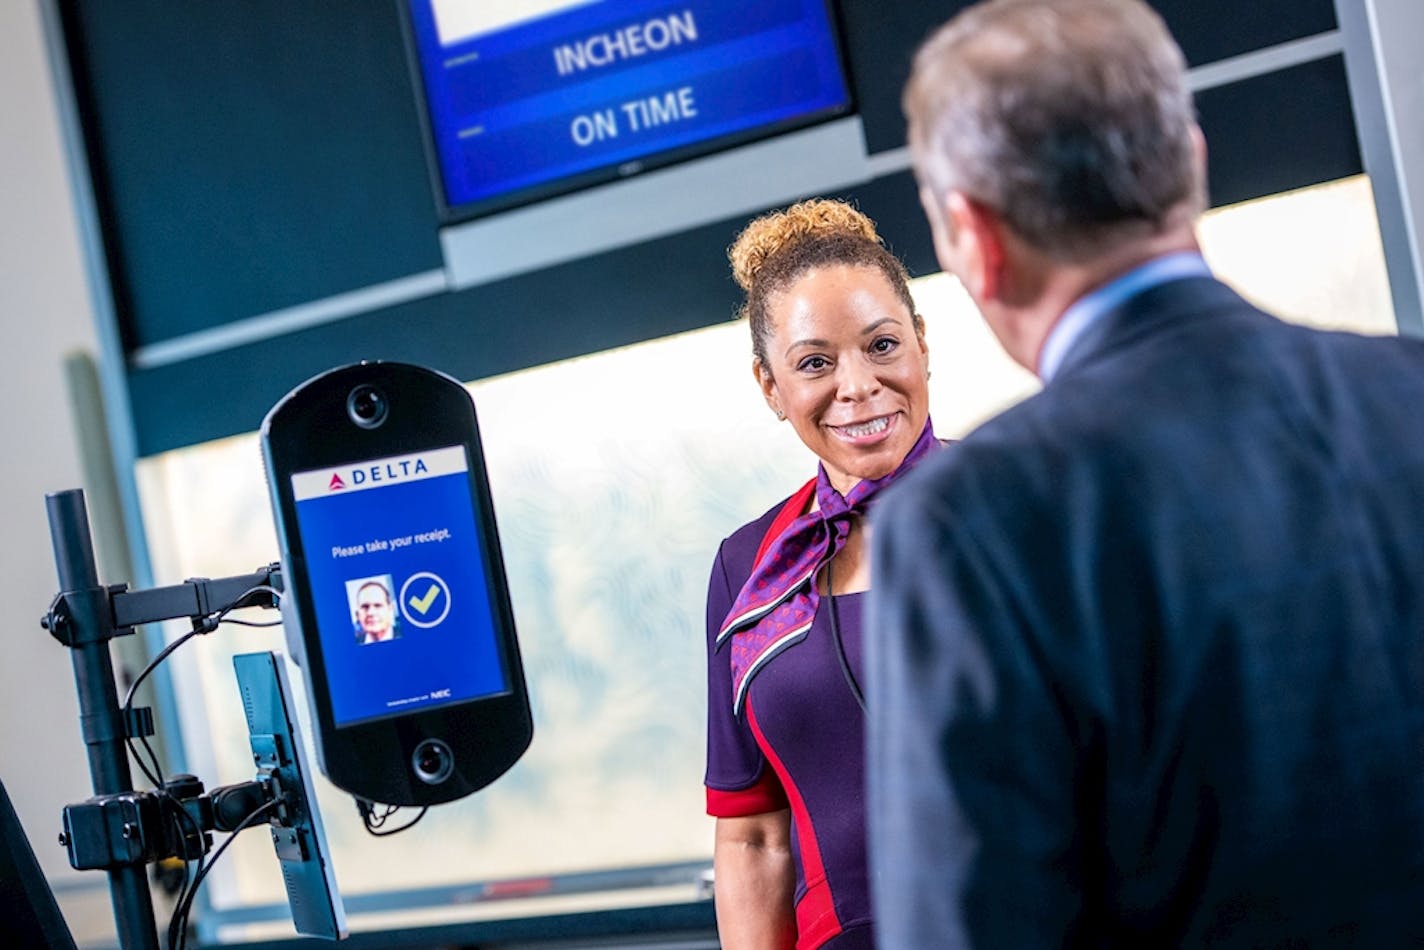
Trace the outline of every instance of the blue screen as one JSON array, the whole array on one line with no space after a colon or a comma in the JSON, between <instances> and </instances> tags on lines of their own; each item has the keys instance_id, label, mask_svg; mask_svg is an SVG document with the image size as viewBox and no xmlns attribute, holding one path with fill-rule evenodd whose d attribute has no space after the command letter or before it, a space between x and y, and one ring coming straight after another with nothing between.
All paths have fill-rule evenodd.
<instances>
[{"instance_id":1,"label":"blue screen","mask_svg":"<svg viewBox=\"0 0 1424 950\"><path fill-rule=\"evenodd\" d=\"M760 0L754 3L708 0L680 3L633 0L533 0L495 5L476 0L408 0L430 122L448 206L454 209L604 168L631 172L656 154L848 107L849 97L824 0Z\"/></svg>"},{"instance_id":2,"label":"blue screen","mask_svg":"<svg viewBox=\"0 0 1424 950\"><path fill-rule=\"evenodd\" d=\"M292 475L298 522L336 725L342 725L497 694L508 690L463 446L446 448Z\"/></svg>"}]
</instances>

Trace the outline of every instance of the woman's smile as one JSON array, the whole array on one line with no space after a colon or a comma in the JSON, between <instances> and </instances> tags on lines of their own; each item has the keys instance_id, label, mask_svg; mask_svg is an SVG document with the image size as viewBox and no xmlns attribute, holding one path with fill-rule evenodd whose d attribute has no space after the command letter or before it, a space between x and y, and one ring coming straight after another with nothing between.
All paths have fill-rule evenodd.
<instances>
[{"instance_id":1,"label":"woman's smile","mask_svg":"<svg viewBox=\"0 0 1424 950\"><path fill-rule=\"evenodd\" d=\"M841 440L858 445L871 445L890 438L899 419L899 413L875 417L864 421L837 425L828 423L824 424Z\"/></svg>"}]
</instances>

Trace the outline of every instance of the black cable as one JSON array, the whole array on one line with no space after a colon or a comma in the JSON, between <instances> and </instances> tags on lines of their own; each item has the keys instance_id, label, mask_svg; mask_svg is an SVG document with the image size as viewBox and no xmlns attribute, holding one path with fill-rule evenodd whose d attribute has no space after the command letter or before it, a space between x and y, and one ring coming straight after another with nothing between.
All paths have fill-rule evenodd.
<instances>
[{"instance_id":1,"label":"black cable","mask_svg":"<svg viewBox=\"0 0 1424 950\"><path fill-rule=\"evenodd\" d=\"M218 846L204 867L199 870L184 898L175 908L169 927L169 950L185 950L189 918L198 888L206 876L240 832L250 826L266 812L281 804L282 799L273 799L259 806L242 819L233 829L228 838Z\"/></svg>"},{"instance_id":2,"label":"black cable","mask_svg":"<svg viewBox=\"0 0 1424 950\"><path fill-rule=\"evenodd\" d=\"M356 802L357 808L367 832L376 837L389 836L407 830L423 818L429 806L424 807L414 818L402 826L388 830L381 830L387 820L400 810L401 806L383 805L357 797Z\"/></svg>"},{"instance_id":3,"label":"black cable","mask_svg":"<svg viewBox=\"0 0 1424 950\"><path fill-rule=\"evenodd\" d=\"M141 771L156 788L161 787L161 767L156 754L146 736L139 736L138 740L143 749L147 753L149 761L147 765L134 746L134 737L130 736L126 739L130 751ZM148 768L148 764L152 766L152 771Z\"/></svg>"},{"instance_id":4,"label":"black cable","mask_svg":"<svg viewBox=\"0 0 1424 950\"><path fill-rule=\"evenodd\" d=\"M130 685L122 705L126 717L130 714L137 689L146 678L161 663L178 648L197 635L204 634L210 631L196 627L198 620L194 619L195 628L169 644L155 656Z\"/></svg>"},{"instance_id":5,"label":"black cable","mask_svg":"<svg viewBox=\"0 0 1424 950\"><path fill-rule=\"evenodd\" d=\"M177 905L170 921L169 936L169 950L175 950L174 941L176 933L178 941L176 950L186 947L188 924L194 899L200 884L237 835L248 827L265 812L279 805L281 799L274 799L260 806L243 818L233 829L228 838L221 843L213 853L211 858L198 872L182 901Z\"/></svg>"},{"instance_id":6,"label":"black cable","mask_svg":"<svg viewBox=\"0 0 1424 950\"><path fill-rule=\"evenodd\" d=\"M837 610L833 590L833 558L826 562L826 576L828 611L832 637L843 676L863 714L866 713L866 705L861 688L850 666L839 627Z\"/></svg>"},{"instance_id":7,"label":"black cable","mask_svg":"<svg viewBox=\"0 0 1424 950\"><path fill-rule=\"evenodd\" d=\"M183 881L175 896L174 910L170 918L169 931L170 929L169 945L171 950L173 943L172 934L175 920L178 915L178 910L191 896L196 887L196 883L206 872L206 860L202 850L202 829L175 796L165 790L163 793L183 818L174 822L175 829L185 820L194 833L199 844L199 853L196 859L197 869L195 873L190 869L191 862L185 857L181 857L183 865ZM183 840L182 830L178 828L178 840Z\"/></svg>"},{"instance_id":8,"label":"black cable","mask_svg":"<svg viewBox=\"0 0 1424 950\"><path fill-rule=\"evenodd\" d=\"M129 686L123 705L123 716L126 730L126 744L131 754L146 778L153 784L156 794L164 797L174 808L175 828L185 821L197 839L201 842L202 830L176 797L165 789L161 764L146 735L138 738L151 759L152 771L148 768L134 744L134 737L127 734L127 730L137 689L152 671L179 647L200 633L206 632L198 627L195 620L195 629L176 639L159 652ZM184 858L184 879L175 898L175 907L182 902L187 895L190 884L189 861ZM197 873L202 874L205 862L201 851L196 860L198 867ZM178 840L185 840L184 831L178 827Z\"/></svg>"},{"instance_id":9,"label":"black cable","mask_svg":"<svg viewBox=\"0 0 1424 950\"><path fill-rule=\"evenodd\" d=\"M197 841L201 839L202 829L183 806L182 802L164 788L161 767L155 752L145 736L140 736L139 741L149 757L153 768L153 773L148 769L132 744L132 738L129 738L129 747L139 767L155 786L156 793L166 798L175 810L174 827L179 841L185 840L184 832L180 825L185 821ZM192 879L192 873L188 858L182 858L182 881L175 894L175 902L182 899ZM201 852L198 858L199 870L202 868L203 858Z\"/></svg>"},{"instance_id":10,"label":"black cable","mask_svg":"<svg viewBox=\"0 0 1424 950\"><path fill-rule=\"evenodd\" d=\"M137 689L158 666L180 647L196 636L210 633L224 622L250 626L269 626L279 622L256 624L246 621L228 619L227 614L238 608L243 600L255 593L269 593L279 601L282 593L269 585L255 585L218 610L192 620L193 629L168 644L153 658L130 684L122 704L126 746L140 770L153 785L156 793L164 797L173 806L178 840L185 840L184 830L177 826L185 822L197 841L201 844L203 831L177 798L165 788L161 764L146 736L139 736L140 741L150 760L147 764L134 744L134 737L127 733ZM189 883L189 861L184 860L184 880L176 898L174 916L170 920L170 949L173 945L172 932L179 908L190 905L198 884L206 874L208 863L201 849L196 859L197 871Z\"/></svg>"},{"instance_id":11,"label":"black cable","mask_svg":"<svg viewBox=\"0 0 1424 950\"><path fill-rule=\"evenodd\" d=\"M221 622L248 626L272 626L282 623L278 621L258 623L227 618L227 614L236 609L243 600L255 593L269 593L279 601L282 593L269 585L256 585L248 589L227 605L203 617L193 619L193 629L166 646L153 658L129 686L122 707L126 725L131 714L133 703L138 687L164 660L181 646L194 637L212 632ZM150 772L133 744L133 737L125 736L128 748L144 774L157 789L162 787L161 772L156 756L144 737L144 745L151 757L154 771Z\"/></svg>"},{"instance_id":12,"label":"black cable","mask_svg":"<svg viewBox=\"0 0 1424 950\"><path fill-rule=\"evenodd\" d=\"M365 821L367 833L377 837L389 836L403 832L411 828L423 818L428 810L428 806L422 807L419 813L407 823L398 827L387 830L380 830L386 820L398 810L399 806L388 806L386 812L377 819Z\"/></svg>"},{"instance_id":13,"label":"black cable","mask_svg":"<svg viewBox=\"0 0 1424 950\"><path fill-rule=\"evenodd\" d=\"M356 796L355 803L364 825L368 828L379 828L385 820L395 809L391 806L384 806L385 810L380 816L375 814L376 803Z\"/></svg>"}]
</instances>

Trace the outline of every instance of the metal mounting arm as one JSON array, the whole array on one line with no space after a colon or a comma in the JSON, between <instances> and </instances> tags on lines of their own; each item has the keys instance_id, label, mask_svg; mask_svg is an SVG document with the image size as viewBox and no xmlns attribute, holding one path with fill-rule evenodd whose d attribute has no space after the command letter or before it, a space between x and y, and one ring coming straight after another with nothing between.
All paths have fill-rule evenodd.
<instances>
[{"instance_id":1,"label":"metal mounting arm","mask_svg":"<svg viewBox=\"0 0 1424 950\"><path fill-rule=\"evenodd\" d=\"M40 624L71 651L80 711L81 732L87 748L94 798L65 810L65 839L74 867L102 868L107 871L122 950L159 947L145 864L166 852L186 856L196 847L206 850L208 824L194 842L168 840L164 830L173 816L162 813L182 796L168 792L140 793L134 791L126 746L128 737L151 734L151 719L143 709L126 718L119 699L108 641L131 633L138 624L190 617L198 625L225 608L252 606L275 607L282 577L275 563L250 575L213 580L196 578L175 586L130 592L125 585L100 586L83 492L75 489L45 496L60 589ZM270 777L264 781L267 795L275 792Z\"/></svg>"}]
</instances>

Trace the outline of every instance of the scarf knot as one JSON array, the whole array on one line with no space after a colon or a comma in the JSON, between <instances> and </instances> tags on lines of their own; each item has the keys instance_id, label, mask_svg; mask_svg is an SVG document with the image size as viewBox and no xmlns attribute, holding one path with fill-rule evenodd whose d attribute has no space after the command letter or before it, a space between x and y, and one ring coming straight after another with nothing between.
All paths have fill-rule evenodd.
<instances>
[{"instance_id":1,"label":"scarf knot","mask_svg":"<svg viewBox=\"0 0 1424 950\"><path fill-rule=\"evenodd\" d=\"M815 486L817 510L801 515L763 547L717 636L717 649L731 644L732 700L734 712L740 716L751 679L774 657L807 636L820 602L814 576L845 546L853 517L867 512L874 497L927 455L938 444L928 419L918 439L896 470L878 479L859 481L844 497L831 485L824 464L819 466Z\"/></svg>"}]
</instances>

